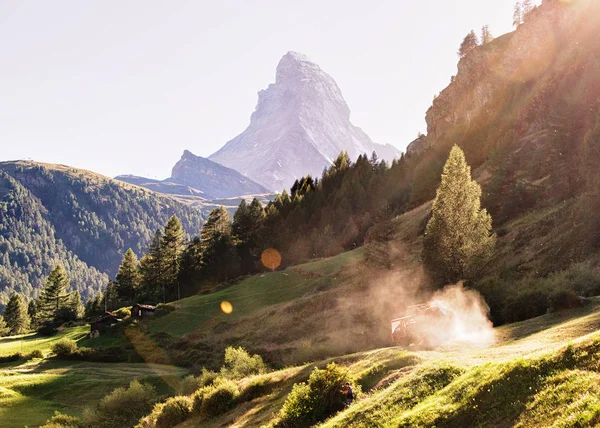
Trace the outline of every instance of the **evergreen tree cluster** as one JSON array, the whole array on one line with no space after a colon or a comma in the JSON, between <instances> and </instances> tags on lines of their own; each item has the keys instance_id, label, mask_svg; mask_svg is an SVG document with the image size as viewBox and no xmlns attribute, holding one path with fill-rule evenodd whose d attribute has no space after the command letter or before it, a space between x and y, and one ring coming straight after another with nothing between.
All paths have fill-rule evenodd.
<instances>
[{"instance_id":1,"label":"evergreen tree cluster","mask_svg":"<svg viewBox=\"0 0 600 428\"><path fill-rule=\"evenodd\" d=\"M61 265L57 265L51 272L46 281L44 286L36 299L31 299L28 304L22 293L13 293L8 301L3 315L0 319L0 336L22 334L36 329L45 333L50 333L63 323L81 319L84 315L84 309L79 292L70 288L70 280L65 270Z\"/></svg>"},{"instance_id":2,"label":"evergreen tree cluster","mask_svg":"<svg viewBox=\"0 0 600 428\"><path fill-rule=\"evenodd\" d=\"M196 209L137 187L115 181L83 170L28 162L0 162L0 313L13 293L18 292L28 299L35 298L53 267L61 263L70 278L72 287L86 300L93 296L108 283L108 275L114 275L124 252L128 247L138 254L145 252L156 230L176 213L187 233L197 233L202 223L201 214Z\"/></svg>"}]
</instances>

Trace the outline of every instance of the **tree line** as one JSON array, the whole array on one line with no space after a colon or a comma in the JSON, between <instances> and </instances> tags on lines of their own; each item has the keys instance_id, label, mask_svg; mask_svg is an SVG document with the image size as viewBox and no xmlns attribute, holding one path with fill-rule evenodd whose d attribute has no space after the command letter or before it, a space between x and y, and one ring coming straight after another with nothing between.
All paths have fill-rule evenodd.
<instances>
[{"instance_id":1,"label":"tree line","mask_svg":"<svg viewBox=\"0 0 600 428\"><path fill-rule=\"evenodd\" d=\"M21 293L13 293L10 298L5 308L4 315L0 317L0 336L23 334L33 330L48 334L54 332L57 327L67 322L81 320L84 315L84 307L78 290L70 290L70 280L64 268L59 264L52 271L48 277L44 286L37 298L27 302L26 297Z\"/></svg>"}]
</instances>

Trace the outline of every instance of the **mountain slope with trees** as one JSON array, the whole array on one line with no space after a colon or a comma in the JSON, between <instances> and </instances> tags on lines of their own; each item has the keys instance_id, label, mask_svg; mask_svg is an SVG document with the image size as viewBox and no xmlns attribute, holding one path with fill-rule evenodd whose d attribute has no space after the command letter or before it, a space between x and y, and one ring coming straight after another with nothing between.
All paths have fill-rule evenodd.
<instances>
[{"instance_id":1,"label":"mountain slope with trees","mask_svg":"<svg viewBox=\"0 0 600 428\"><path fill-rule=\"evenodd\" d=\"M156 230L164 225L172 215L177 214L187 235L198 235L203 221L198 210L141 188L118 182L103 176L74 168L29 162L0 162L0 304L6 304L12 292L20 292L30 298L37 294L51 270L61 263L71 279L71 285L86 300L109 281L107 275L114 275L125 252L130 247L139 255L146 250Z\"/></svg>"}]
</instances>

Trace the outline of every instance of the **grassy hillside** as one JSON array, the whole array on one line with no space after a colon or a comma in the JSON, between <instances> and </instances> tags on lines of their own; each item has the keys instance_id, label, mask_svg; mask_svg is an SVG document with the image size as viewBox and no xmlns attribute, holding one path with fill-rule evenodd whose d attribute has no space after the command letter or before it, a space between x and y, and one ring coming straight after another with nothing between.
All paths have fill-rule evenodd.
<instances>
[{"instance_id":1,"label":"grassy hillside","mask_svg":"<svg viewBox=\"0 0 600 428\"><path fill-rule=\"evenodd\" d=\"M323 427L417 426L520 426L525 427L548 426L591 426L600 421L600 403L598 362L600 347L600 301L596 299L584 308L548 315L496 329L496 344L488 349L466 348L457 344L433 351L403 351L395 347L353 354L274 372L264 376L272 386L271 391L249 402L242 403L223 415L208 420L195 415L179 426L246 427L275 424L286 397L294 384L306 380L315 366L323 367L332 360L345 367L364 392L352 406L322 424ZM248 378L238 382L242 390L252 379Z\"/></svg>"},{"instance_id":2,"label":"grassy hillside","mask_svg":"<svg viewBox=\"0 0 600 428\"><path fill-rule=\"evenodd\" d=\"M187 373L184 369L169 366L119 363L91 363L58 361L35 359L27 362L9 363L0 364L0 425L6 428L41 425L57 410L74 415L81 415L85 408L95 406L99 400L116 388L127 385L133 378L155 385L161 394L173 394L172 385Z\"/></svg>"}]
</instances>

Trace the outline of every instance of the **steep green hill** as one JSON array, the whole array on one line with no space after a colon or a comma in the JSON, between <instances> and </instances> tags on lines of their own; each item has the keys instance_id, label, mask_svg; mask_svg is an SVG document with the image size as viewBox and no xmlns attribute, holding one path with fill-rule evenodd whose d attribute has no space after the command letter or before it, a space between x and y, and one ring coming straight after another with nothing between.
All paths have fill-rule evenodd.
<instances>
[{"instance_id":1,"label":"steep green hill","mask_svg":"<svg viewBox=\"0 0 600 428\"><path fill-rule=\"evenodd\" d=\"M164 226L171 215L176 214L181 220L186 231L191 235L199 234L202 221L199 211L171 199L134 186L119 182L97 174L64 166L22 162L0 162L0 305L6 302L8 295L15 291L23 292L28 296L35 295L52 268L58 263L64 264L72 279L72 285L79 290L84 298L91 296L93 292L106 283L108 276L114 274L126 249L131 247L141 256L157 228Z\"/></svg>"}]
</instances>

